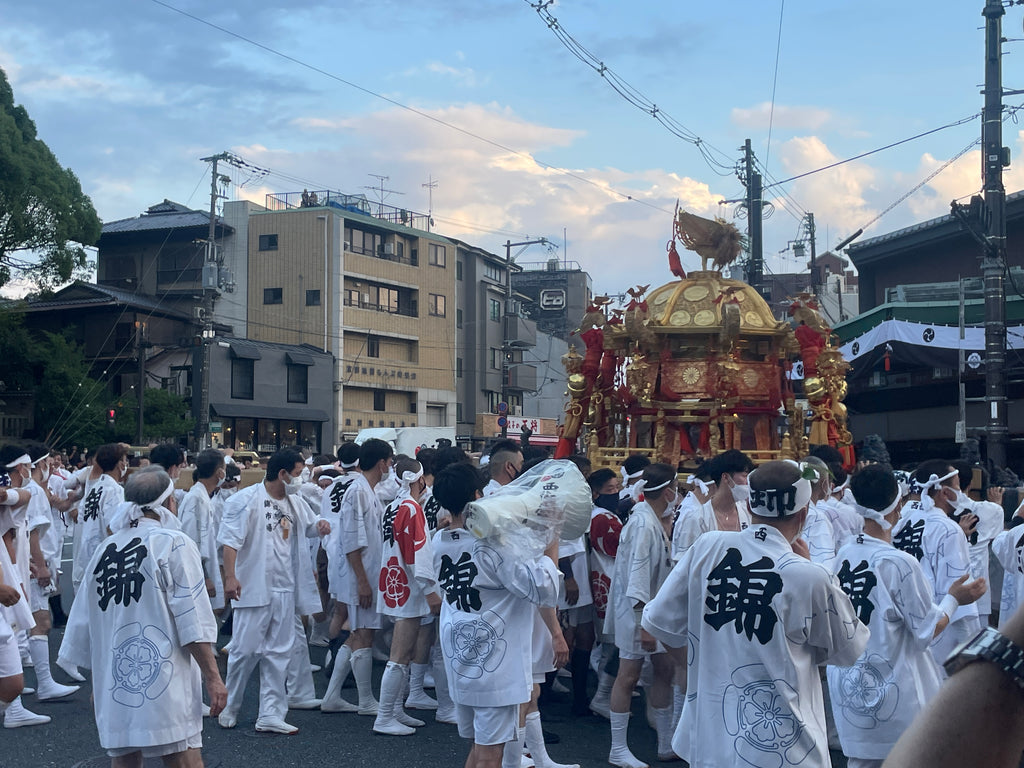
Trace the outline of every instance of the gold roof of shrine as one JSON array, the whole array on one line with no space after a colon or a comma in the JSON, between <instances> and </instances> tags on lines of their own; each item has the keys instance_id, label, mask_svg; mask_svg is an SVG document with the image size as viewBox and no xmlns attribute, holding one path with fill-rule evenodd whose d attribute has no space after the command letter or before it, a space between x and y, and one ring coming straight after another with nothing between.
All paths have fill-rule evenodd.
<instances>
[{"instance_id":1,"label":"gold roof of shrine","mask_svg":"<svg viewBox=\"0 0 1024 768\"><path fill-rule=\"evenodd\" d=\"M788 323L777 321L763 297L751 286L740 281L726 278L718 271L697 271L689 274L686 278L666 284L650 292L646 297L650 319L650 326L656 333L687 334L700 334L717 333L723 325L723 308L728 304L735 304L739 307L740 335L775 335L789 330Z\"/></svg>"}]
</instances>

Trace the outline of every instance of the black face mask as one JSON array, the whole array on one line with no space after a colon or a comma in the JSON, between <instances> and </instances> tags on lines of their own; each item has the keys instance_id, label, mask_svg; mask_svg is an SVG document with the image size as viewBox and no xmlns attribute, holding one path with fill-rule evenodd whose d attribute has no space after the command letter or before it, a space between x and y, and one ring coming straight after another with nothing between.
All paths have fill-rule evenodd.
<instances>
[{"instance_id":1,"label":"black face mask","mask_svg":"<svg viewBox=\"0 0 1024 768\"><path fill-rule=\"evenodd\" d=\"M618 508L619 498L619 494L599 494L595 502L595 506L606 510L613 513L616 513Z\"/></svg>"}]
</instances>

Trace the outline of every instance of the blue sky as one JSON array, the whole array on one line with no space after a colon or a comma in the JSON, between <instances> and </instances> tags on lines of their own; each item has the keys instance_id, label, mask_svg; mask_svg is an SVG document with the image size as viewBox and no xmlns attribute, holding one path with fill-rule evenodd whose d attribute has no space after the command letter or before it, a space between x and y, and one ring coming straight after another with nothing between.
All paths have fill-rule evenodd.
<instances>
[{"instance_id":1,"label":"blue sky","mask_svg":"<svg viewBox=\"0 0 1024 768\"><path fill-rule=\"evenodd\" d=\"M571 55L524 0L491 0L290 2L166 0L169 4L338 77L504 146L509 152L439 124L182 15L152 0L13 3L0 8L0 64L49 147L78 175L104 221L133 216L165 197L195 207L206 207L209 177L200 157L226 149L277 173L255 183L236 172L231 195L263 201L265 193L327 188L356 194L386 174L393 204L425 212L429 176L438 181L432 204L438 231L499 252L507 237L568 237L567 255L591 272L597 292L617 292L638 283L663 284L671 279L664 253L675 201L698 214L734 217L736 207L717 202L743 195L737 179L706 164L698 151L615 94L601 78ZM983 0L891 3L874 0L815 2L766 0L725 3L565 0L548 8L566 31L673 118L734 161L747 137L772 176L780 180L971 115L982 105ZM781 251L797 234L800 214L815 213L819 254L871 220L979 136L981 121L974 121L783 187L792 200L778 200L765 226L765 252L771 271L795 271L797 263ZM975 148L867 230L865 238L949 212L949 201L980 189L980 156ZM1024 88L1024 48L1009 42L1003 67L1006 88ZM1024 9L1010 8L1004 20L1004 37L1020 35ZM1010 121L1003 136L1015 158L1023 152L1018 126ZM781 10L781 41L770 144L768 127ZM1008 192L1024 187L1024 174L1015 166L1007 172ZM546 251L534 245L520 260L543 260ZM696 258L684 252L684 267L697 267Z\"/></svg>"}]
</instances>

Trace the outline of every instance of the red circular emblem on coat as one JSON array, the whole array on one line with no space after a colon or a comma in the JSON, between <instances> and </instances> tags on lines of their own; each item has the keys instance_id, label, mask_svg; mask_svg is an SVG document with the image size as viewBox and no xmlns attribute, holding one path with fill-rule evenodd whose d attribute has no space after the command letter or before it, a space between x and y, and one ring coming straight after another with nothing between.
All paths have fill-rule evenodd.
<instances>
[{"instance_id":1,"label":"red circular emblem on coat","mask_svg":"<svg viewBox=\"0 0 1024 768\"><path fill-rule=\"evenodd\" d=\"M598 618L603 620L605 618L609 592L610 588L610 578L606 575L595 570L590 572L593 605Z\"/></svg>"},{"instance_id":2,"label":"red circular emblem on coat","mask_svg":"<svg viewBox=\"0 0 1024 768\"><path fill-rule=\"evenodd\" d=\"M412 564L415 559L415 553L424 547L426 540L426 529L425 518L418 506L408 502L400 505L394 520L394 537L405 564Z\"/></svg>"},{"instance_id":3,"label":"red circular emblem on coat","mask_svg":"<svg viewBox=\"0 0 1024 768\"><path fill-rule=\"evenodd\" d=\"M408 600L411 594L408 584L408 579L397 558L393 556L389 560L387 566L381 569L379 580L379 587L386 605L391 608L403 606Z\"/></svg>"}]
</instances>

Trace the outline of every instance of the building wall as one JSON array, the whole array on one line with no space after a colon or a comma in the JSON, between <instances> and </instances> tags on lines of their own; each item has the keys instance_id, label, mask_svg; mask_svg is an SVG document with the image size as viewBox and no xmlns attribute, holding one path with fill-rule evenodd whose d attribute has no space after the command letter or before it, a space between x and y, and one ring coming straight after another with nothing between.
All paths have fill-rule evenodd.
<instances>
[{"instance_id":1,"label":"building wall","mask_svg":"<svg viewBox=\"0 0 1024 768\"><path fill-rule=\"evenodd\" d=\"M223 215L226 224L234 230L234 235L225 239L220 245L224 268L231 272L235 290L223 292L215 304L215 321L231 326L233 335L240 338L245 338L247 334L249 241L248 230L248 220L252 213L265 209L254 203L245 200L228 202L224 204Z\"/></svg>"},{"instance_id":2,"label":"building wall","mask_svg":"<svg viewBox=\"0 0 1024 768\"><path fill-rule=\"evenodd\" d=\"M523 416L528 417L535 417L554 420L561 423L565 408L567 379L564 369L561 364L561 357L568 352L568 344L557 336L538 333L536 347L523 353L524 361L535 365L537 369L537 391L523 399Z\"/></svg>"},{"instance_id":3,"label":"building wall","mask_svg":"<svg viewBox=\"0 0 1024 768\"><path fill-rule=\"evenodd\" d=\"M556 260L540 264L528 264L526 270L513 274L513 288L530 299L524 302L525 313L537 324L538 331L553 334L567 341L578 327L586 308L593 296L590 276L573 262L567 264ZM550 298L560 294L564 294L564 305L555 307L550 302ZM545 302L546 295L549 299Z\"/></svg>"}]
</instances>

